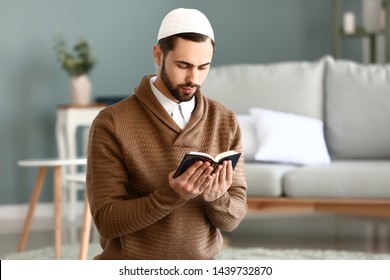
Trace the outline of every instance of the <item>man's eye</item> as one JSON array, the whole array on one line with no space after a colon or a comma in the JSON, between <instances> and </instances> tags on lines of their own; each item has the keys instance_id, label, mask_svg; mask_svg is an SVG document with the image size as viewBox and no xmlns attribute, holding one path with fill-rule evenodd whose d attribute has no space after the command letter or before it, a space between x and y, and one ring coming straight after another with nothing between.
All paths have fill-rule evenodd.
<instances>
[{"instance_id":1,"label":"man's eye","mask_svg":"<svg viewBox=\"0 0 390 280\"><path fill-rule=\"evenodd\" d=\"M182 64L178 64L178 68L183 69L189 68L188 67L188 65Z\"/></svg>"}]
</instances>

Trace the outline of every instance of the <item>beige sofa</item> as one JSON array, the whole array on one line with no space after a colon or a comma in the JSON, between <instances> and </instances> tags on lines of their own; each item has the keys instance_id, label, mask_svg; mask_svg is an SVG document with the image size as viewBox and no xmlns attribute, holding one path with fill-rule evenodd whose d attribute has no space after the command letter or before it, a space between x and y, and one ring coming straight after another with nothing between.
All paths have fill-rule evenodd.
<instances>
[{"instance_id":1,"label":"beige sofa","mask_svg":"<svg viewBox=\"0 0 390 280\"><path fill-rule=\"evenodd\" d=\"M383 217L390 217L390 65L365 65L350 61L333 59L330 55L315 61L284 62L269 64L248 64L217 66L211 69L203 88L204 94L222 103L236 112L242 128L246 174L248 183L248 204L250 211L317 211Z\"/></svg>"}]
</instances>

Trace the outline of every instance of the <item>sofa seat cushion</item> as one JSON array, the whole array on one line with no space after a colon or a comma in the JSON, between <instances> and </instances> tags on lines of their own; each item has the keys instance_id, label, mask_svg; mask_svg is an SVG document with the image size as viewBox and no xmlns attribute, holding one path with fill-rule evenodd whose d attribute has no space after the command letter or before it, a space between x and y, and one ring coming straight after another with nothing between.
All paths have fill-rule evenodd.
<instances>
[{"instance_id":1,"label":"sofa seat cushion","mask_svg":"<svg viewBox=\"0 0 390 280\"><path fill-rule=\"evenodd\" d=\"M245 168L247 183L247 196L274 196L279 197L282 193L282 179L285 173L294 169L299 168L292 165L274 164L268 164L256 162L245 162Z\"/></svg>"},{"instance_id":2,"label":"sofa seat cushion","mask_svg":"<svg viewBox=\"0 0 390 280\"><path fill-rule=\"evenodd\" d=\"M379 161L333 161L330 165L313 167L304 167L292 170L285 174L283 186L285 196L294 197L344 198L390 198L390 161Z\"/></svg>"}]
</instances>

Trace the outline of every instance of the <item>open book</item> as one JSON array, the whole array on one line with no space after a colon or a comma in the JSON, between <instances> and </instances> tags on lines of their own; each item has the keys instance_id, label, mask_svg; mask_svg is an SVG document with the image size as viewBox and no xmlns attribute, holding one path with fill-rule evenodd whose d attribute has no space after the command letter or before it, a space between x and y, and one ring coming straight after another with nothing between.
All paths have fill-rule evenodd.
<instances>
[{"instance_id":1,"label":"open book","mask_svg":"<svg viewBox=\"0 0 390 280\"><path fill-rule=\"evenodd\" d=\"M233 150L231 150L218 154L215 158L210 155L206 153L198 152L191 152L186 154L183 158L179 166L174 175L174 179L175 178L183 173L188 168L197 161L209 162L210 164L213 168L214 169L225 160L231 160L233 169L236 165L240 157L241 153L239 153Z\"/></svg>"}]
</instances>

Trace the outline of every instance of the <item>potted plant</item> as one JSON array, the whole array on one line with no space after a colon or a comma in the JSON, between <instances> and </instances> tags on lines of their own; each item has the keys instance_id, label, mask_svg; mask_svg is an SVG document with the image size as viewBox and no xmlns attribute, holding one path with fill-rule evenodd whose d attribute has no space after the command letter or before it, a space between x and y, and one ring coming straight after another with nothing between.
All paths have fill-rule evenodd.
<instances>
[{"instance_id":1,"label":"potted plant","mask_svg":"<svg viewBox=\"0 0 390 280\"><path fill-rule=\"evenodd\" d=\"M90 103L92 91L92 86L88 75L98 61L92 52L92 51L90 46L86 40L81 39L73 46L73 52L68 52L66 48L66 43L60 34L57 38L55 47L57 52L58 59L62 67L68 74L70 78L72 99L72 105L87 105Z\"/></svg>"}]
</instances>

